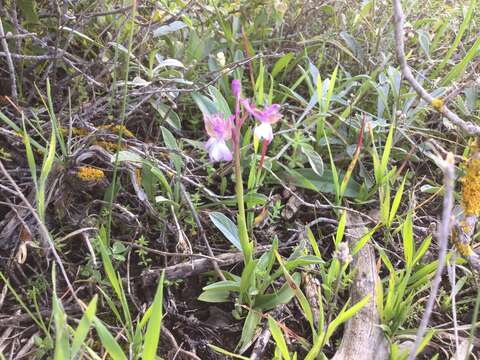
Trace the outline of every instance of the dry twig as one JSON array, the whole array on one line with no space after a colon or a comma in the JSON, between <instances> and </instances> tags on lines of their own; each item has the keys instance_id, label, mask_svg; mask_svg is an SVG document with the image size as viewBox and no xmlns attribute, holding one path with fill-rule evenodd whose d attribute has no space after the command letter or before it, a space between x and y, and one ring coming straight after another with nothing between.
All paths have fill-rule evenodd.
<instances>
[{"instance_id":1,"label":"dry twig","mask_svg":"<svg viewBox=\"0 0 480 360\"><path fill-rule=\"evenodd\" d=\"M454 165L454 154L448 153L445 160L439 159L438 162L441 166L444 173L444 197L441 223L438 229L437 236L439 247L438 264L430 293L422 319L416 334L415 343L409 354L408 360L414 360L428 325L440 284L445 264L448 245L448 241L451 229L452 221L452 214L454 199L454 182L455 178Z\"/></svg>"},{"instance_id":2,"label":"dry twig","mask_svg":"<svg viewBox=\"0 0 480 360\"><path fill-rule=\"evenodd\" d=\"M7 41L5 35L3 25L1 18L0 19L0 35L2 47L4 51L7 62L7 63L9 70L11 82L11 94L12 98L16 101L18 98L17 88L16 81L16 77L15 68L13 63L11 54L9 50Z\"/></svg>"},{"instance_id":3,"label":"dry twig","mask_svg":"<svg viewBox=\"0 0 480 360\"><path fill-rule=\"evenodd\" d=\"M51 238L48 230L36 211L22 192L18 185L5 168L1 160L0 161L0 169L3 174L7 179L13 188L15 193L25 204L28 208L37 222L39 226L42 236L44 243L48 246L56 261L67 285L67 286L75 300L77 301L80 306L83 306L83 302L81 302L78 298L74 289L68 277L67 273L59 255Z\"/></svg>"},{"instance_id":4,"label":"dry twig","mask_svg":"<svg viewBox=\"0 0 480 360\"><path fill-rule=\"evenodd\" d=\"M182 195L188 206L191 212L205 246L207 247L208 255L212 258L214 258L214 255L207 238L205 232L195 208L190 198L188 193L186 191L184 186L180 182L180 188ZM221 280L227 280L220 269L216 260L211 260L214 268Z\"/></svg>"}]
</instances>

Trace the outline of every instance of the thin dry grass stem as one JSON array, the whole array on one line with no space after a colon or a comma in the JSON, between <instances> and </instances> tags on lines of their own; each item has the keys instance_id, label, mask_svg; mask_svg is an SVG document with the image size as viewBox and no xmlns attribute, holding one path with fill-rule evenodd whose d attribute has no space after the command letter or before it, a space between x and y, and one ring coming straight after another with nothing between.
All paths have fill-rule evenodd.
<instances>
[{"instance_id":1,"label":"thin dry grass stem","mask_svg":"<svg viewBox=\"0 0 480 360\"><path fill-rule=\"evenodd\" d=\"M437 237L439 245L438 264L425 310L418 329L416 335L415 343L409 354L408 360L414 360L416 356L426 331L434 305L436 296L438 292L443 272L445 265L448 246L448 241L451 230L452 222L452 213L454 201L454 187L455 173L454 158L453 154L448 153L445 160L439 158L438 162L442 168L444 175L444 194L442 216L441 222L437 233Z\"/></svg>"},{"instance_id":2,"label":"thin dry grass stem","mask_svg":"<svg viewBox=\"0 0 480 360\"><path fill-rule=\"evenodd\" d=\"M459 349L459 345L458 324L457 317L456 294L455 290L456 278L456 259L454 256L450 265L447 265L447 270L450 283L452 290L451 299L452 317L456 349Z\"/></svg>"},{"instance_id":3,"label":"thin dry grass stem","mask_svg":"<svg viewBox=\"0 0 480 360\"><path fill-rule=\"evenodd\" d=\"M401 4L401 0L393 0L393 5L396 54L404 79L408 81L421 98L457 126L470 135L480 135L480 127L470 122L464 121L447 107L442 99L432 97L425 89L415 78L412 73L410 68L407 63L405 54L404 39L404 26L405 18Z\"/></svg>"},{"instance_id":4,"label":"thin dry grass stem","mask_svg":"<svg viewBox=\"0 0 480 360\"><path fill-rule=\"evenodd\" d=\"M1 18L0 19L0 35L2 47L4 51L8 66L11 84L11 94L12 98L16 101L18 98L17 86L16 81L16 74L15 69L12 58L5 35L3 25Z\"/></svg>"},{"instance_id":5,"label":"thin dry grass stem","mask_svg":"<svg viewBox=\"0 0 480 360\"><path fill-rule=\"evenodd\" d=\"M2 161L0 159L0 170L6 178L13 188L15 193L26 205L37 222L39 226L41 235L43 239L45 245L49 247L49 249L53 255L58 265L66 283L68 288L72 295L79 305L83 308L84 306L83 302L78 298L74 289L68 277L67 273L59 255L51 238L48 230L45 225L41 220L37 212L33 207L28 200L24 195L19 187L15 181L10 175L4 166Z\"/></svg>"},{"instance_id":6,"label":"thin dry grass stem","mask_svg":"<svg viewBox=\"0 0 480 360\"><path fill-rule=\"evenodd\" d=\"M214 260L214 254L211 248L205 233L205 231L202 225L197 212L191 200L189 195L186 191L185 187L180 182L180 187L182 195L190 210L197 226L201 237L207 249L208 255L210 256L212 264L215 270L218 275L222 280L226 280L226 279L221 270L216 260Z\"/></svg>"}]
</instances>

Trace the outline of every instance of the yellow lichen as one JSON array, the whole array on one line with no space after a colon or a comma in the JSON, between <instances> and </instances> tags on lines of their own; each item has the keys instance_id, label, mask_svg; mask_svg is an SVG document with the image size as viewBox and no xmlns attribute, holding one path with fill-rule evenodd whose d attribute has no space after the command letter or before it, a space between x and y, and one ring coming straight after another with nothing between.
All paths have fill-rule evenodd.
<instances>
[{"instance_id":1,"label":"yellow lichen","mask_svg":"<svg viewBox=\"0 0 480 360\"><path fill-rule=\"evenodd\" d=\"M142 170L141 168L137 168L136 170L135 168L135 176L137 183L137 184L141 184L142 182Z\"/></svg>"},{"instance_id":2,"label":"yellow lichen","mask_svg":"<svg viewBox=\"0 0 480 360\"><path fill-rule=\"evenodd\" d=\"M458 252L464 257L468 257L472 255L473 253L473 251L470 245L460 242L455 242L455 246Z\"/></svg>"},{"instance_id":3,"label":"yellow lichen","mask_svg":"<svg viewBox=\"0 0 480 360\"><path fill-rule=\"evenodd\" d=\"M101 129L104 129L109 130L113 133L117 135L123 134L122 135L122 136L130 138L134 138L134 135L126 126L122 125L110 124L106 124L108 125L102 125L97 128Z\"/></svg>"},{"instance_id":4,"label":"yellow lichen","mask_svg":"<svg viewBox=\"0 0 480 360\"><path fill-rule=\"evenodd\" d=\"M444 101L442 99L438 98L434 98L431 102L431 104L436 111L442 112L443 110Z\"/></svg>"},{"instance_id":5,"label":"yellow lichen","mask_svg":"<svg viewBox=\"0 0 480 360\"><path fill-rule=\"evenodd\" d=\"M471 215L480 216L480 159L470 159L467 164L466 168L466 172L465 176L461 179L462 187L462 205L465 215Z\"/></svg>"},{"instance_id":6,"label":"yellow lichen","mask_svg":"<svg viewBox=\"0 0 480 360\"><path fill-rule=\"evenodd\" d=\"M105 176L103 170L97 169L93 167L89 166L83 166L78 169L76 176L83 181L97 181L102 180Z\"/></svg>"},{"instance_id":7,"label":"yellow lichen","mask_svg":"<svg viewBox=\"0 0 480 360\"><path fill-rule=\"evenodd\" d=\"M0 147L0 159L2 159L6 161L10 161L12 160L12 156L11 153L6 150L2 147Z\"/></svg>"},{"instance_id":8,"label":"yellow lichen","mask_svg":"<svg viewBox=\"0 0 480 360\"><path fill-rule=\"evenodd\" d=\"M115 142L111 142L103 140L98 140L93 143L103 148L108 151L113 152L120 150L125 149L125 145L123 144L119 144Z\"/></svg>"},{"instance_id":9,"label":"yellow lichen","mask_svg":"<svg viewBox=\"0 0 480 360\"><path fill-rule=\"evenodd\" d=\"M77 136L87 136L89 133L90 132L86 129L82 128L73 127L71 130L72 135ZM69 128L61 128L61 131L64 136L68 135L69 133Z\"/></svg>"}]
</instances>

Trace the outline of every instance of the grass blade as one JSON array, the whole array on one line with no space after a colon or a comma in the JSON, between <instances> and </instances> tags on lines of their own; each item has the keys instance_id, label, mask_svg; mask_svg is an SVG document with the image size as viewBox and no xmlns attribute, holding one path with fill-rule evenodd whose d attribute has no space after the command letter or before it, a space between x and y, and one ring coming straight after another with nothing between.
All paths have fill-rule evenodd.
<instances>
[{"instance_id":1,"label":"grass blade","mask_svg":"<svg viewBox=\"0 0 480 360\"><path fill-rule=\"evenodd\" d=\"M162 319L163 315L163 288L165 273L163 270L158 285L157 291L155 295L153 303L151 307L152 309L145 336L144 345L144 349L142 359L147 360L155 360L156 355L158 346L161 328Z\"/></svg>"},{"instance_id":2,"label":"grass blade","mask_svg":"<svg viewBox=\"0 0 480 360\"><path fill-rule=\"evenodd\" d=\"M74 358L80 350L84 343L85 339L88 334L96 312L97 303L98 299L98 295L95 295L89 304L83 315L77 328L74 334L71 347L71 357Z\"/></svg>"}]
</instances>

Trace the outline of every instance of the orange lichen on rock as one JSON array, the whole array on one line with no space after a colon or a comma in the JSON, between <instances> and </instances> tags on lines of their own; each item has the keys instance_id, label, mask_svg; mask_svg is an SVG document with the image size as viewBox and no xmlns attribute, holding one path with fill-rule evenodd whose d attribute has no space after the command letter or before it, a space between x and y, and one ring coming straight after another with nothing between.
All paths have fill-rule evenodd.
<instances>
[{"instance_id":1,"label":"orange lichen on rock","mask_svg":"<svg viewBox=\"0 0 480 360\"><path fill-rule=\"evenodd\" d=\"M471 158L468 162L466 168L466 172L465 176L461 179L462 187L462 205L465 215L471 215L480 216L480 159Z\"/></svg>"},{"instance_id":2,"label":"orange lichen on rock","mask_svg":"<svg viewBox=\"0 0 480 360\"><path fill-rule=\"evenodd\" d=\"M97 169L93 167L89 166L83 166L78 169L76 176L83 181L97 181L102 180L105 176L103 170Z\"/></svg>"}]
</instances>

